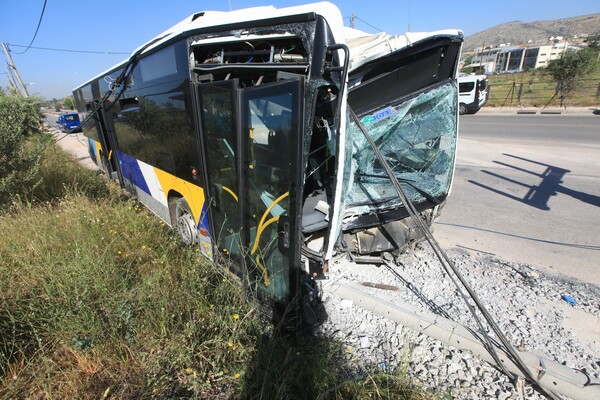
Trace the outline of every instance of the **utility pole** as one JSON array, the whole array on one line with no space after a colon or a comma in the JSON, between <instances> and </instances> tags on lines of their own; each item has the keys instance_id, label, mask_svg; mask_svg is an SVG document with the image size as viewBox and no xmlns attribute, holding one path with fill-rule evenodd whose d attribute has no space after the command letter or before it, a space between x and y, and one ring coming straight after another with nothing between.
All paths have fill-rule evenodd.
<instances>
[{"instance_id":1,"label":"utility pole","mask_svg":"<svg viewBox=\"0 0 600 400\"><path fill-rule=\"evenodd\" d=\"M7 74L9 81L10 84L12 88L18 91L19 90L16 84L13 76L12 71L7 64Z\"/></svg>"},{"instance_id":2,"label":"utility pole","mask_svg":"<svg viewBox=\"0 0 600 400\"><path fill-rule=\"evenodd\" d=\"M408 0L407 3L407 32L409 32L411 31L410 22L410 0Z\"/></svg>"},{"instance_id":3,"label":"utility pole","mask_svg":"<svg viewBox=\"0 0 600 400\"><path fill-rule=\"evenodd\" d=\"M4 42L2 42L2 48L5 54L7 61L9 69L9 72L12 72L13 76L19 84L20 88L23 93L25 97L29 97L29 94L26 87L23 83L16 67L13 61L9 50Z\"/></svg>"},{"instance_id":4,"label":"utility pole","mask_svg":"<svg viewBox=\"0 0 600 400\"><path fill-rule=\"evenodd\" d=\"M355 28L355 16L354 12L352 12L351 21L351 28L355 29L353 28Z\"/></svg>"}]
</instances>

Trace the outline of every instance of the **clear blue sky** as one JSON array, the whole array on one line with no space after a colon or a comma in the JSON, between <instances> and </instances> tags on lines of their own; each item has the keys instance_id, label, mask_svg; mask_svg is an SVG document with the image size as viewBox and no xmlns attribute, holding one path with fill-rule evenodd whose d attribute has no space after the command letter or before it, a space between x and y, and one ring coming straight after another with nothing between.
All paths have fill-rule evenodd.
<instances>
[{"instance_id":1,"label":"clear blue sky","mask_svg":"<svg viewBox=\"0 0 600 400\"><path fill-rule=\"evenodd\" d=\"M311 2L298 0L214 0L210 1L190 0L109 0L87 1L49 0L33 47L130 53L137 47L195 12L206 10L225 11L263 5L273 5L278 8ZM600 0L520 0L459 2L446 0L339 0L334 2L340 9L347 25L353 11L358 18L355 22L356 27L373 34L380 30L393 34L405 33L409 22L412 31L430 31L449 28L462 29L468 36L499 24L512 21L532 21L563 18L600 12ZM122 55L71 53L32 49L21 55L15 53L26 49L12 46L14 61L30 91L47 98L61 98L70 94L72 89L127 57ZM28 45L32 39L40 17L44 0L0 0L0 41L17 45ZM4 57L1 53L0 86L8 86Z\"/></svg>"}]
</instances>

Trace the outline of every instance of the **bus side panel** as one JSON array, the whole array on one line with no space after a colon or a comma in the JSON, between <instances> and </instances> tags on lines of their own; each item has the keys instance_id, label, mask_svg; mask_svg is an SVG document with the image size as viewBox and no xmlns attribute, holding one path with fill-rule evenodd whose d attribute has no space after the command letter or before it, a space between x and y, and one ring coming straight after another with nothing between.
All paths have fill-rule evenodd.
<instances>
[{"instance_id":1,"label":"bus side panel","mask_svg":"<svg viewBox=\"0 0 600 400\"><path fill-rule=\"evenodd\" d=\"M95 164L100 168L102 168L101 161L100 152L102 149L101 145L98 141L88 138L88 150L90 157Z\"/></svg>"},{"instance_id":2,"label":"bus side panel","mask_svg":"<svg viewBox=\"0 0 600 400\"><path fill-rule=\"evenodd\" d=\"M198 186L136 159L119 151L118 154L126 185L146 207L166 222L172 225L169 209L168 198L169 194L176 192L187 200L200 233L200 248L203 253L210 258L212 257L212 242L210 236L204 190Z\"/></svg>"},{"instance_id":3,"label":"bus side panel","mask_svg":"<svg viewBox=\"0 0 600 400\"><path fill-rule=\"evenodd\" d=\"M212 244L209 227L207 205L205 199L204 190L199 186L190 183L171 174L154 167L154 173L162 189L163 193L166 193L167 199L173 191L179 193L186 199L188 203L200 234L199 235L201 250L205 255L212 258ZM173 220L170 224L173 225Z\"/></svg>"}]
</instances>

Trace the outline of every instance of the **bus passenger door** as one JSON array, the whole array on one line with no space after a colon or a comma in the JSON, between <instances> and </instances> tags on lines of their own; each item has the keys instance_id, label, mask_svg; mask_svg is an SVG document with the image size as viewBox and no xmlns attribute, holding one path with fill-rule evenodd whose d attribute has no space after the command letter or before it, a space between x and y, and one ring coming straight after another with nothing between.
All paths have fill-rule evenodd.
<instances>
[{"instance_id":1,"label":"bus passenger door","mask_svg":"<svg viewBox=\"0 0 600 400\"><path fill-rule=\"evenodd\" d=\"M274 305L275 314L280 314L299 290L300 239L298 231L301 206L301 172L303 134L302 113L303 86L301 78L260 85L244 89L238 88L238 80L232 80L196 85L202 154L203 159L211 225L211 236L221 260L228 259L232 270L241 277L254 296Z\"/></svg>"},{"instance_id":2,"label":"bus passenger door","mask_svg":"<svg viewBox=\"0 0 600 400\"><path fill-rule=\"evenodd\" d=\"M277 307L285 307L299 290L300 237L298 233L301 190L301 174L303 133L303 81L300 77L289 80L255 86L244 89L242 99L242 125L241 134L244 178L242 182L243 203L242 210L244 233L247 244L247 271L250 288L256 291L257 297L275 301L275 312L280 314L286 311Z\"/></svg>"},{"instance_id":3,"label":"bus passenger door","mask_svg":"<svg viewBox=\"0 0 600 400\"><path fill-rule=\"evenodd\" d=\"M110 179L118 180L122 188L125 187L121 169L118 161L118 157L116 153L116 145L114 135L115 130L113 121L110 112L106 111L103 104L98 110L96 115L97 119L97 129L100 143L102 147L101 160L102 166Z\"/></svg>"},{"instance_id":4,"label":"bus passenger door","mask_svg":"<svg viewBox=\"0 0 600 400\"><path fill-rule=\"evenodd\" d=\"M236 90L237 80L230 80L221 82L200 84L196 85L196 93L198 101L200 128L201 158L203 163L206 183L205 194L208 203L211 237L218 260L228 262L231 270L241 278L243 265L241 231L240 202L238 179L238 148L237 108L235 99L238 94Z\"/></svg>"}]
</instances>

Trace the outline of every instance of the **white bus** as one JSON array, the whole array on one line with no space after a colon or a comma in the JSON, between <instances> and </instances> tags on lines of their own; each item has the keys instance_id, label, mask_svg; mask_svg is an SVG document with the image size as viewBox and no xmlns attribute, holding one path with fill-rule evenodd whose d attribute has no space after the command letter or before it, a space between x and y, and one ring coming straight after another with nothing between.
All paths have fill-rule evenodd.
<instances>
[{"instance_id":1,"label":"white bus","mask_svg":"<svg viewBox=\"0 0 600 400\"><path fill-rule=\"evenodd\" d=\"M459 76L458 80L459 84L459 114L462 115L469 113L470 114L474 114L487 103L489 92L489 87L487 77L486 75L472 75L468 76Z\"/></svg>"},{"instance_id":2,"label":"white bus","mask_svg":"<svg viewBox=\"0 0 600 400\"><path fill-rule=\"evenodd\" d=\"M291 305L308 325L314 323L311 307L316 280L326 274L328 262L336 253L351 252L357 258L399 251L420 237L384 170L362 133L370 135L424 220L430 223L449 193L455 163L458 111L457 63L463 39L462 31L450 30L431 33L369 34L344 27L341 13L335 5L326 2L287 8L260 7L228 12L199 11L138 49L129 59L74 89L78 110L84 117L93 114L84 125L93 159L159 217L175 228L186 244L197 245L205 256L229 268L256 296L266 301L279 316Z\"/></svg>"}]
</instances>

